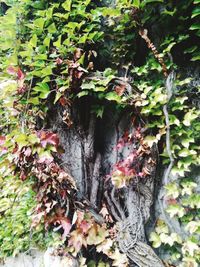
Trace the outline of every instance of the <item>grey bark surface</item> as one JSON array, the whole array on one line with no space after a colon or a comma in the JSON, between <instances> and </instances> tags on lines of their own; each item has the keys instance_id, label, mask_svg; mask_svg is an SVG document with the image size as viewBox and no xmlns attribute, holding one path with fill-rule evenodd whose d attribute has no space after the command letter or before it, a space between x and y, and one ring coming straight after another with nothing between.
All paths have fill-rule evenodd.
<instances>
[{"instance_id":1,"label":"grey bark surface","mask_svg":"<svg viewBox=\"0 0 200 267\"><path fill-rule=\"evenodd\" d=\"M53 110L50 117L50 127L59 134L61 142L64 152L61 157L61 163L63 167L67 169L74 178L79 192L92 203L97 210L100 210L102 203L105 202L117 226L117 241L120 251L126 254L130 261L130 266L149 267L155 266L158 267L164 266L151 247L146 243L145 230L145 225L149 219L150 215L150 210L153 199L154 184L156 165L151 163L151 158L157 163L157 151L155 147L152 147L150 155L144 159L144 165L151 171L148 179L141 180L137 179L132 182L127 187L120 189L115 188L110 180L106 179L106 175L110 174L113 165L127 157L132 149L136 149L136 145L133 141L129 146L124 147L120 153L115 149L120 137L127 131L135 131L134 127L131 123L130 110L125 110L120 112L116 112L115 105L111 104L107 107L102 119L96 119L90 112L90 101L86 99L82 103L79 101L70 107L69 111L74 124L68 128L63 122L60 115L63 111L61 107L57 107L57 109Z\"/></svg>"}]
</instances>

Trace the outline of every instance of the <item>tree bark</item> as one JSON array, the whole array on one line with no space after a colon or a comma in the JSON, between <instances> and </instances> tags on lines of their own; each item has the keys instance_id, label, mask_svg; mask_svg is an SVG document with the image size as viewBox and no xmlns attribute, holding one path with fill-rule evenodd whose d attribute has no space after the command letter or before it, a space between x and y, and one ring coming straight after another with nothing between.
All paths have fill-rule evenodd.
<instances>
[{"instance_id":1,"label":"tree bark","mask_svg":"<svg viewBox=\"0 0 200 267\"><path fill-rule=\"evenodd\" d=\"M154 183L156 173L157 157L157 150L154 145L151 149L149 155L145 155L143 159L143 168L147 168L149 173L148 177L143 179L136 178L131 181L128 186L120 189L115 188L110 179L106 179L106 175L110 174L114 165L121 160L125 159L132 149L136 149L136 143L132 142L129 146L124 147L120 153L116 148L119 140L125 131L133 132L137 129L131 121L131 113L133 116L133 109L125 109L118 112L114 103L105 103L105 111L102 119L98 119L91 112L91 106L94 100L86 97L74 102L72 106L66 108L73 122L72 126L68 127L63 123L62 116L64 108L59 106L50 110L49 119L49 127L59 134L61 142L64 152L61 157L61 164L74 178L79 192L86 199L99 211L104 202L117 226L117 235L116 239L121 252L126 254L130 261L130 267L135 265L141 267L150 267L154 266L159 267L164 266L151 247L146 243L145 230L145 225L150 217L150 211L153 199ZM134 114L140 125L142 123L139 114Z\"/></svg>"}]
</instances>

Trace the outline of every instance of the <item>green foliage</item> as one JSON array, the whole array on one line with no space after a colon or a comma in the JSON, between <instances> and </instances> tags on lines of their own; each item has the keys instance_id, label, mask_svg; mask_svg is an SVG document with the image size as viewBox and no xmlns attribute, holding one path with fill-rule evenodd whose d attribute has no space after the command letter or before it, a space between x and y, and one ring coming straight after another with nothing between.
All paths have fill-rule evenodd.
<instances>
[{"instance_id":1,"label":"green foliage","mask_svg":"<svg viewBox=\"0 0 200 267\"><path fill-rule=\"evenodd\" d=\"M0 191L1 194L0 201L0 258L4 258L10 256L16 256L20 252L27 251L32 248L38 246L42 249L51 244L53 239L52 234L46 233L44 227L42 224L35 228L32 227L32 214L36 205L36 196L35 192L31 190L33 182L29 181L23 182L17 177L8 174L0 179L1 184ZM5 172L5 166L1 168L1 177L3 172Z\"/></svg>"},{"instance_id":2,"label":"green foliage","mask_svg":"<svg viewBox=\"0 0 200 267\"><path fill-rule=\"evenodd\" d=\"M15 255L19 252L31 248L34 244L41 245L53 242L57 244L65 243L58 238L45 233L42 220L36 228L31 228L31 215L36 206L36 194L33 189L32 167L37 165L40 159L52 160L52 153L57 152L57 138L50 133L43 133L44 139L35 131L36 119L42 120L44 125L48 103L65 106L68 99L92 96L97 100L91 111L102 119L104 110L103 102L115 101L119 107L127 106L127 99L108 88L109 83L118 76L118 71L124 69L134 80L131 84L139 89L140 97L133 95L135 108L144 116L151 133L143 141L151 147L154 143L165 143L166 126L163 111L163 105L167 104L168 100L161 66L157 60L141 41L138 31L139 20L149 30L153 39L158 34L158 51L164 59L169 72L173 69L177 72L173 95L168 105L170 125L170 140L172 154L175 160L171 174L174 181L165 186L168 206L166 210L173 219L178 221L187 234L183 239L160 220L150 238L156 248L162 245L171 255L171 263L181 261L180 266L198 266L200 259L198 242L200 233L199 216L200 198L196 190L197 184L191 179L185 179L193 166L200 164L199 153L200 130L199 111L190 99L198 97L199 89L193 85L193 77L183 76L180 66L190 65L194 68L200 59L197 43L200 35L199 23L200 7L199 0L168 1L158 0L118 0L115 7L105 7L102 2L97 5L95 1L87 0L45 1L0 1L9 7L7 11L1 9L0 32L0 53L1 57L0 70L1 74L0 81L1 92L0 99L1 130L0 143L1 196L0 201L0 257ZM120 253L108 237L107 228L89 225L87 230L81 230L77 222L70 236L73 253L79 252L82 246L96 246L98 252L106 255L113 260L113 267L128 262L125 256ZM120 187L129 181L129 176L116 175L115 183ZM23 157L25 151L35 158L36 162L31 159L20 167L18 158ZM169 164L167 151L165 147L161 153L163 164ZM133 7L141 11L134 18ZM69 226L70 222L62 220L61 225ZM108 266L104 262L100 261L97 266ZM74 79L82 84L73 85ZM95 266L92 260L87 266Z\"/></svg>"}]
</instances>

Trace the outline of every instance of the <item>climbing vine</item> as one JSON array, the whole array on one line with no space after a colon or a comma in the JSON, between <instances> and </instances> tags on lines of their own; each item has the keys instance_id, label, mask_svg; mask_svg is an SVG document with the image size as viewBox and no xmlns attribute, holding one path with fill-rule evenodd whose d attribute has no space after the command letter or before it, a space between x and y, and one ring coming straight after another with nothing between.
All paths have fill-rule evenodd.
<instances>
[{"instance_id":1,"label":"climbing vine","mask_svg":"<svg viewBox=\"0 0 200 267\"><path fill-rule=\"evenodd\" d=\"M0 66L1 75L0 80L0 116L0 178L1 182L0 213L0 238L1 258L24 251L36 245L41 247L54 245L65 253L79 258L80 266L96 266L96 262L87 258L87 248L91 248L93 260L98 255L98 266L128 266L128 258L119 248L116 236L121 226L114 225L113 219L104 205L99 215L95 207L79 193L73 178L59 163L60 158L63 153L58 134L48 128L49 110L54 106L59 106L61 119L67 128L72 127L73 121L69 109L75 101L89 97L95 99L92 108L92 114L101 119L106 108L105 103L115 103L118 111L129 107L133 123L137 126L137 131L124 133L119 140L116 150L123 149L134 141L137 144L124 160L116 163L106 179L110 179L117 190L125 187L136 179L148 179L151 172L148 166L143 165L142 158L147 158L156 145L160 156L160 165L165 167L165 172L158 175L160 189L157 203L160 211L155 222L155 226L149 236L149 240L155 248L158 248L161 255L166 266L197 266L200 262L199 233L200 228L199 219L200 198L198 192L198 182L191 173L192 169L200 164L199 157L200 126L199 117L199 80L195 73L199 59L199 26L200 4L199 0L182 1L178 3L160 0L121 0L107 4L102 1L80 0L52 1L22 1L6 0L0 2L0 52L2 60ZM138 126L134 114L139 115L144 124ZM150 163L155 166L156 160Z\"/></svg>"}]
</instances>

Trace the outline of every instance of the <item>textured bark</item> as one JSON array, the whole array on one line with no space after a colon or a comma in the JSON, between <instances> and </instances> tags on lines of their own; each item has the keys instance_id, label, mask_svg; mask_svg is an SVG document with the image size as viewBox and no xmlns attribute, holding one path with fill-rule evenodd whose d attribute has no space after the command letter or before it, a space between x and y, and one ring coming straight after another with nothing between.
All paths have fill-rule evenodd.
<instances>
[{"instance_id":1,"label":"textured bark","mask_svg":"<svg viewBox=\"0 0 200 267\"><path fill-rule=\"evenodd\" d=\"M136 179L130 182L129 186L121 189L116 189L110 181L104 177L110 173L113 165L127 156L136 145L134 142L127 147L124 147L120 153L115 148L121 136L127 131L134 131L134 125L131 123L130 110L124 110L118 113L114 104L105 103L105 112L102 119L95 118L90 112L90 107L92 100L85 98L74 103L67 111L72 119L73 124L70 128L64 124L62 119L63 107L54 108L49 116L50 127L59 134L62 145L65 151L62 156L61 163L75 179L80 195L89 200L95 209L100 210L104 201L117 226L117 240L120 250L127 255L130 260L130 266L148 267L153 266L159 267L164 266L161 261L156 255L150 246L146 244L145 231L145 225L149 219L150 215L150 209L152 204L157 157L157 148L153 146L149 154L143 160L143 167L148 168L149 172L148 178L140 179ZM139 114L135 114L138 120L140 120Z\"/></svg>"}]
</instances>

